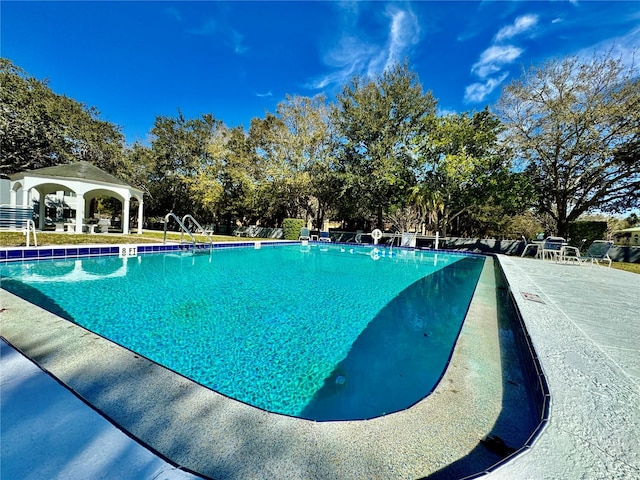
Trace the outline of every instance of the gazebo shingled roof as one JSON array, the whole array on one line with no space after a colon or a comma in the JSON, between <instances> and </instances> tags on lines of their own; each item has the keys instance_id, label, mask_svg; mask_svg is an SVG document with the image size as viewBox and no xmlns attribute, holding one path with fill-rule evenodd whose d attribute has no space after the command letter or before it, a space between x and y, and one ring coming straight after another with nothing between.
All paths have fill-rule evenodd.
<instances>
[{"instance_id":1,"label":"gazebo shingled roof","mask_svg":"<svg viewBox=\"0 0 640 480\"><path fill-rule=\"evenodd\" d=\"M72 178L119 185L129 187L127 183L89 163L85 161L75 162L75 163L59 165L21 172L16 174L10 175L10 180L17 180L22 178L26 175L34 175L51 177Z\"/></svg>"}]
</instances>

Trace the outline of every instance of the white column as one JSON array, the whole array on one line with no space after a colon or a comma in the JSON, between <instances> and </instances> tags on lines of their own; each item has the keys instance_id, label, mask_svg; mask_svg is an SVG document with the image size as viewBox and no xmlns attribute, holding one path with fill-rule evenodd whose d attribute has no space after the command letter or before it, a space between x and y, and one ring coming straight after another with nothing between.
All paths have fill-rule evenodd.
<instances>
[{"instance_id":1,"label":"white column","mask_svg":"<svg viewBox=\"0 0 640 480\"><path fill-rule=\"evenodd\" d=\"M123 202L122 214L121 219L122 230L124 235L127 235L129 232L129 217L130 201L130 197L126 197Z\"/></svg>"},{"instance_id":2,"label":"white column","mask_svg":"<svg viewBox=\"0 0 640 480\"><path fill-rule=\"evenodd\" d=\"M138 200L138 215L137 219L138 219L137 233L141 235L142 234L143 224L143 199L141 196Z\"/></svg>"},{"instance_id":3,"label":"white column","mask_svg":"<svg viewBox=\"0 0 640 480\"><path fill-rule=\"evenodd\" d=\"M83 223L85 207L84 196L85 195L77 193L76 196L76 221L75 232L79 234L83 233L82 227Z\"/></svg>"}]
</instances>

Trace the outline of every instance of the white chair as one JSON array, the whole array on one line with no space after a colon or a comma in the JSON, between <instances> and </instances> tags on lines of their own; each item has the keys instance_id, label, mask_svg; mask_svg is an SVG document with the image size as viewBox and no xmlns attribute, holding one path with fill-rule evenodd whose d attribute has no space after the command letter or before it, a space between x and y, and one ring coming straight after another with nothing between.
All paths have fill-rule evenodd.
<instances>
[{"instance_id":1,"label":"white chair","mask_svg":"<svg viewBox=\"0 0 640 480\"><path fill-rule=\"evenodd\" d=\"M609 250L613 247L613 241L594 240L587 250L584 255L581 255L578 247L566 246L563 247L563 252L562 259L566 261L574 260L581 264L589 262L591 265L595 264L599 266L601 261L608 263L608 267L611 267L612 261L608 254Z\"/></svg>"},{"instance_id":2,"label":"white chair","mask_svg":"<svg viewBox=\"0 0 640 480\"><path fill-rule=\"evenodd\" d=\"M311 237L310 236L310 231L308 228L304 227L302 227L300 232L299 239L301 241L309 241Z\"/></svg>"},{"instance_id":3,"label":"white chair","mask_svg":"<svg viewBox=\"0 0 640 480\"><path fill-rule=\"evenodd\" d=\"M107 233L109 232L110 220L108 219L103 219L105 218L98 220L98 224L100 228L100 232L103 233Z\"/></svg>"},{"instance_id":4,"label":"white chair","mask_svg":"<svg viewBox=\"0 0 640 480\"><path fill-rule=\"evenodd\" d=\"M331 239L328 231L321 231L319 235L318 241L323 242L331 242Z\"/></svg>"},{"instance_id":5,"label":"white chair","mask_svg":"<svg viewBox=\"0 0 640 480\"><path fill-rule=\"evenodd\" d=\"M566 240L562 237L550 237L552 236L546 238L542 246L542 252L541 257L543 260L547 259L551 259L557 261L561 260L564 251L563 249L566 245Z\"/></svg>"},{"instance_id":6,"label":"white chair","mask_svg":"<svg viewBox=\"0 0 640 480\"><path fill-rule=\"evenodd\" d=\"M540 248L543 242L537 241L533 242L529 242L524 235L520 237L524 243L524 247L520 257L525 257L531 250L534 256L538 257L538 253L542 251Z\"/></svg>"}]
</instances>

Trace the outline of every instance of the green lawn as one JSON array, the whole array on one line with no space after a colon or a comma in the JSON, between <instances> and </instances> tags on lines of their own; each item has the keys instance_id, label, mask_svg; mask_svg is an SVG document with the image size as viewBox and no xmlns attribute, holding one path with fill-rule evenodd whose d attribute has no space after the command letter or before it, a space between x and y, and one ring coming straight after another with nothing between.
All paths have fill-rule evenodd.
<instances>
[{"instance_id":1,"label":"green lawn","mask_svg":"<svg viewBox=\"0 0 640 480\"><path fill-rule=\"evenodd\" d=\"M125 235L119 234L78 234L43 232L37 232L37 240L38 246L62 245L97 244L162 243L164 232L144 230L142 235L134 234ZM26 246L26 236L20 232L0 232L0 246ZM239 237L212 235L213 242L239 241ZM172 232L167 232L167 240L174 241L180 241L180 233ZM196 235L196 241L204 243L209 241L207 237L203 235ZM185 234L184 241L190 241L189 237ZM33 237L30 237L30 244L33 245Z\"/></svg>"},{"instance_id":2,"label":"green lawn","mask_svg":"<svg viewBox=\"0 0 640 480\"><path fill-rule=\"evenodd\" d=\"M635 263L613 262L612 263L612 268L628 271L633 273L640 274L640 264Z\"/></svg>"}]
</instances>

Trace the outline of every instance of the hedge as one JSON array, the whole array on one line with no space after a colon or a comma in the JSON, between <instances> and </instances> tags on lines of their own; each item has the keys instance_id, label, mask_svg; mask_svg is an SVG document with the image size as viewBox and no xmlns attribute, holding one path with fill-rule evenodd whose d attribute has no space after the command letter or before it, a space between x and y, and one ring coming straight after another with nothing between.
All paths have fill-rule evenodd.
<instances>
[{"instance_id":1,"label":"hedge","mask_svg":"<svg viewBox=\"0 0 640 480\"><path fill-rule=\"evenodd\" d=\"M586 249L594 240L605 239L608 226L606 221L577 221L569 223L569 232L570 244L574 246L579 246L582 240L583 239L587 239L582 249Z\"/></svg>"},{"instance_id":2,"label":"hedge","mask_svg":"<svg viewBox=\"0 0 640 480\"><path fill-rule=\"evenodd\" d=\"M303 219L289 218L283 219L283 233L284 239L289 240L298 240L300 236L300 232L303 227L305 227L306 223Z\"/></svg>"}]
</instances>

